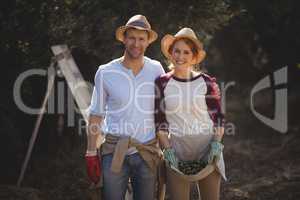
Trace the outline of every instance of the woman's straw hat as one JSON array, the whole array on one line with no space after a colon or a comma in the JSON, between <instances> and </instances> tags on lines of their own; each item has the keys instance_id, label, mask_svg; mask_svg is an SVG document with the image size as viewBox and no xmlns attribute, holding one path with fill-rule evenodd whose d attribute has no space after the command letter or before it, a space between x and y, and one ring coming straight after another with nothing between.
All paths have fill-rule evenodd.
<instances>
[{"instance_id":1,"label":"woman's straw hat","mask_svg":"<svg viewBox=\"0 0 300 200\"><path fill-rule=\"evenodd\" d=\"M169 52L169 50L174 41L182 38L186 38L192 41L195 45L197 49L197 55L195 55L195 60L194 64L197 64L201 62L204 58L206 54L204 50L203 51L203 46L202 44L198 39L196 35L192 29L190 28L185 28L187 27L183 28L179 31L173 36L173 35L168 34L163 37L161 41L161 50L166 57L171 60L171 55Z\"/></svg>"}]
</instances>

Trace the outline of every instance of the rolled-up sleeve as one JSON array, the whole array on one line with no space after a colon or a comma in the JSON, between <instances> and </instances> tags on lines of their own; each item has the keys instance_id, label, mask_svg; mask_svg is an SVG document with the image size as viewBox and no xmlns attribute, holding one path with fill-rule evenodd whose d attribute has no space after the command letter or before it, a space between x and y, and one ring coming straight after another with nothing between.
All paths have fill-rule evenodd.
<instances>
[{"instance_id":1,"label":"rolled-up sleeve","mask_svg":"<svg viewBox=\"0 0 300 200\"><path fill-rule=\"evenodd\" d=\"M215 127L224 127L225 121L224 113L222 112L221 103L221 96L219 88L216 82L216 79L214 78L209 77L208 79L206 76L207 92L206 96L205 96L208 109L208 112L213 122Z\"/></svg>"},{"instance_id":2,"label":"rolled-up sleeve","mask_svg":"<svg viewBox=\"0 0 300 200\"><path fill-rule=\"evenodd\" d=\"M104 116L105 116L106 111L107 93L105 86L103 74L102 70L99 68L95 76L94 82L95 84L92 95L91 102L89 109L89 115L94 115L103 117Z\"/></svg>"},{"instance_id":3,"label":"rolled-up sleeve","mask_svg":"<svg viewBox=\"0 0 300 200\"><path fill-rule=\"evenodd\" d=\"M169 124L166 118L165 110L166 108L164 98L164 89L162 83L162 81L159 76L155 81L155 120L156 132L160 131L164 131L168 132L169 126Z\"/></svg>"}]
</instances>

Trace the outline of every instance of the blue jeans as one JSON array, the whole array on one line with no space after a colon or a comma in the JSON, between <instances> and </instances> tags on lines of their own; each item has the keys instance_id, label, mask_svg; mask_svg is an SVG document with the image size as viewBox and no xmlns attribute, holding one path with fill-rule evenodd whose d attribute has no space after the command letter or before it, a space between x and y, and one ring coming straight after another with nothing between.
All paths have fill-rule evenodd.
<instances>
[{"instance_id":1,"label":"blue jeans","mask_svg":"<svg viewBox=\"0 0 300 200\"><path fill-rule=\"evenodd\" d=\"M119 173L115 173L110 170L113 156L113 154L104 155L102 158L103 183L104 187L103 188L104 200L124 200L126 192L129 179L130 178L133 190L133 200L154 200L155 196L155 192L156 176L139 154L140 153L134 153L125 157L121 171Z\"/></svg>"}]
</instances>

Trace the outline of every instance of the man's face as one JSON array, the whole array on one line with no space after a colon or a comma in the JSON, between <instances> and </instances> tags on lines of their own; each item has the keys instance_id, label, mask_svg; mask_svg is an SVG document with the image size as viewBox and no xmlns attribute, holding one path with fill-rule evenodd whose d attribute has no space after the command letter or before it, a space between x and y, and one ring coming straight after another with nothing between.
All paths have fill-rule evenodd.
<instances>
[{"instance_id":1,"label":"man's face","mask_svg":"<svg viewBox=\"0 0 300 200\"><path fill-rule=\"evenodd\" d=\"M125 50L128 56L132 59L138 59L144 56L144 54L149 44L148 34L146 31L134 29L128 29L125 34L124 40Z\"/></svg>"}]
</instances>

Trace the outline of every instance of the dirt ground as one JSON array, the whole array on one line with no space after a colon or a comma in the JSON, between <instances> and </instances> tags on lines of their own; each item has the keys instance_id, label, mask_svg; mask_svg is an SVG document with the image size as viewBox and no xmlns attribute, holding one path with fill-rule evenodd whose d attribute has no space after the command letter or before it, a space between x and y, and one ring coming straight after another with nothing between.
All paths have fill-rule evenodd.
<instances>
[{"instance_id":1,"label":"dirt ground","mask_svg":"<svg viewBox=\"0 0 300 200\"><path fill-rule=\"evenodd\" d=\"M226 172L228 179L226 182L222 181L221 196L221 200L295 200L300 199L300 137L298 128L290 126L288 134L282 134L272 130L255 119L246 120L241 118L238 126L234 135L226 135L224 139L224 154L226 166ZM12 185L0 185L0 200L74 200L93 199L94 192L90 190L85 171L84 154L84 137L76 144L59 146L52 155L43 155L32 159L28 170L24 180L22 188L17 188Z\"/></svg>"}]
</instances>

